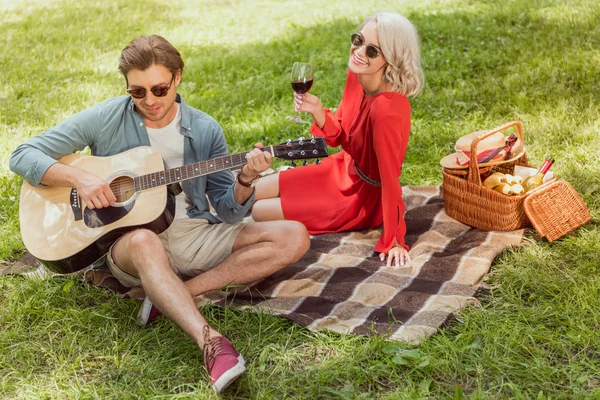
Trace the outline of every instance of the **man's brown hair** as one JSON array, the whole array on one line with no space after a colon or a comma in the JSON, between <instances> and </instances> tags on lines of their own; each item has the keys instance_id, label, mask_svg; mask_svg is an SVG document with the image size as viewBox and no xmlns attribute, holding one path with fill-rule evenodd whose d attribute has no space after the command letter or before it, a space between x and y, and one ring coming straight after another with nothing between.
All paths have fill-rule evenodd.
<instances>
[{"instance_id":1,"label":"man's brown hair","mask_svg":"<svg viewBox=\"0 0 600 400\"><path fill-rule=\"evenodd\" d=\"M119 70L126 78L128 72L133 69L137 69L143 71L155 64L164 66L174 74L178 71L183 71L184 63L178 50L165 39L157 35L142 36L132 40L123 50L120 57L119 66Z\"/></svg>"}]
</instances>

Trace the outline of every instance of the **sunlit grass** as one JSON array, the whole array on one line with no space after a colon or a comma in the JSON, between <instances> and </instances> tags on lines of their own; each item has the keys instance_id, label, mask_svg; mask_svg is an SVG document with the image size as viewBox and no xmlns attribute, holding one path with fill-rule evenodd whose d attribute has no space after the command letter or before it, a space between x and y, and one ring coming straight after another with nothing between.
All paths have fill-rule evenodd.
<instances>
[{"instance_id":1,"label":"sunlit grass","mask_svg":"<svg viewBox=\"0 0 600 400\"><path fill-rule=\"evenodd\" d=\"M289 73L293 61L306 60L315 64L315 83L312 90L328 108L337 106L344 83L349 36L364 17L378 10L394 10L409 16L420 33L427 86L421 96L412 100L412 133L401 180L404 185L441 184L440 158L453 151L454 141L462 135L515 120L522 121L529 159L537 165L550 153L557 160L552 170L579 190L595 221L551 245L529 230L524 248L504 251L484 280L488 289L480 298L483 307L469 307L450 325L417 347L407 344L388 345L382 337L370 338L311 332L284 319L258 313L205 306L203 313L246 357L249 371L223 397L264 399L449 398L495 399L500 398L596 398L600 396L599 330L600 200L600 82L600 6L593 0L519 0L339 1L171 1L0 1L0 83L0 263L5 266L23 250L18 221L20 179L7 170L9 153L19 144L69 116L107 98L123 94L126 86L116 70L120 51L134 36L156 33L164 36L179 48L187 65L179 91L188 103L212 115L222 125L232 152L247 150L256 140L271 145L306 134L306 127L286 122L293 109ZM0 277L0 398L216 398L208 386L199 350L171 323L163 319L149 329L140 329L133 323L138 304L71 279L33 280L16 277Z\"/></svg>"}]
</instances>

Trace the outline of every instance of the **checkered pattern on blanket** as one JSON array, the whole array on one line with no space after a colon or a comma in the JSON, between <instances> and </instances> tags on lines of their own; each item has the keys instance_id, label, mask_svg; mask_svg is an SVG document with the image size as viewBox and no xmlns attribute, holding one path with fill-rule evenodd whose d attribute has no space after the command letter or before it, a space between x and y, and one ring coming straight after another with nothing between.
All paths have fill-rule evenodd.
<instances>
[{"instance_id":1,"label":"checkered pattern on blanket","mask_svg":"<svg viewBox=\"0 0 600 400\"><path fill-rule=\"evenodd\" d=\"M405 216L407 227L406 242L411 248L412 261L404 267L386 267L372 251L381 233L379 230L320 235L312 238L310 249L302 259L248 289L235 291L211 293L198 299L199 304L209 302L224 306L259 307L268 312L288 318L314 331L329 329L340 333L368 335L373 334L389 335L390 339L416 342L434 333L449 316L471 301L484 276L488 271L494 258L506 247L520 244L524 230L509 232L487 232L471 228L447 216L443 209L443 202L439 187L404 187L404 197L407 208Z\"/></svg>"},{"instance_id":2,"label":"checkered pattern on blanket","mask_svg":"<svg viewBox=\"0 0 600 400\"><path fill-rule=\"evenodd\" d=\"M497 254L507 247L520 245L524 230L509 232L488 232L471 228L447 216L444 211L440 188L435 186L405 186L403 190L407 210L405 216L407 227L406 242L411 248L412 261L404 267L386 267L372 251L381 233L379 230L321 235L312 237L310 250L300 260L249 288L223 290L198 297L196 302L200 305L210 302L220 306L236 306L253 310L259 307L266 312L285 317L314 331L329 329L340 333L365 335L382 334L393 340L417 342L431 335L454 313L470 302ZM144 294L141 288L128 289L121 286L107 270L87 270L83 276L94 284L112 289L132 298L143 298Z\"/></svg>"}]
</instances>

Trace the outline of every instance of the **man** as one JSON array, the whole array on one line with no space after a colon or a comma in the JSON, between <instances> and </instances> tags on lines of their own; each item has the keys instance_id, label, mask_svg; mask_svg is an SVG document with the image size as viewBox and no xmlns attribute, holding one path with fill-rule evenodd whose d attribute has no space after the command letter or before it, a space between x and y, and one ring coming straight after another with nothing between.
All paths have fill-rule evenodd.
<instances>
[{"instance_id":1,"label":"man","mask_svg":"<svg viewBox=\"0 0 600 400\"><path fill-rule=\"evenodd\" d=\"M298 260L309 248L309 236L302 224L288 221L256 223L239 223L254 203L254 183L260 174L271 166L271 155L256 148L248 153L247 162L235 180L229 170L185 181L181 185L183 190L176 198L175 220L167 230L159 235L143 228L127 233L113 244L106 256L106 262L113 275L125 286L132 287L142 285L147 296L138 315L138 323L143 326L151 322L159 310L188 334L203 351L204 360L214 390L218 393L245 371L244 360L231 343L206 322L194 302L194 296L232 284L245 284L259 280ZM93 156L111 156L140 145L150 145L158 150L169 168L227 155L226 143L221 127L210 116L187 105L175 90L181 81L184 64L179 52L161 36L143 36L132 41L122 51L119 68L125 79L129 95L110 99L81 112L18 147L10 157L10 168L33 185L74 187L89 209L106 207L117 201L107 182L89 172L56 162L61 156L90 147ZM209 199L217 214L224 223L210 213Z\"/></svg>"}]
</instances>

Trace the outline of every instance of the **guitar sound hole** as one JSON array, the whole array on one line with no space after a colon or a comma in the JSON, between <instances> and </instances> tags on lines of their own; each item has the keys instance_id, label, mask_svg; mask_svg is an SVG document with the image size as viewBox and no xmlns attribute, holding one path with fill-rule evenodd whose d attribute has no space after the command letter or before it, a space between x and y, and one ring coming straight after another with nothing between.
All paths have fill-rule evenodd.
<instances>
[{"instance_id":1,"label":"guitar sound hole","mask_svg":"<svg viewBox=\"0 0 600 400\"><path fill-rule=\"evenodd\" d=\"M132 177L126 176L120 176L111 181L109 185L114 194L117 199L117 203L123 203L127 201L132 198L135 193L134 188L134 181Z\"/></svg>"}]
</instances>

